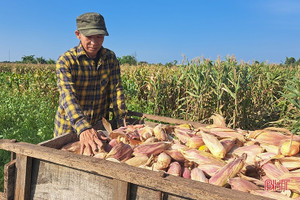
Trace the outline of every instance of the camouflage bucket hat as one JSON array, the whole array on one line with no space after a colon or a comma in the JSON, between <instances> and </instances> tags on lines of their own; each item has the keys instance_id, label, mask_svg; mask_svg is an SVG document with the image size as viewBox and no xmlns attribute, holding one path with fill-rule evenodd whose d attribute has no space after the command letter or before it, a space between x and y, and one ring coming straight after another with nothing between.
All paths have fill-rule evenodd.
<instances>
[{"instance_id":1,"label":"camouflage bucket hat","mask_svg":"<svg viewBox=\"0 0 300 200\"><path fill-rule=\"evenodd\" d=\"M81 15L77 17L76 21L77 25L77 30L82 34L85 36L88 36L102 34L107 36L109 35L106 28L105 23L103 16L98 13L94 13L92 12L90 13L86 13Z\"/></svg>"}]
</instances>

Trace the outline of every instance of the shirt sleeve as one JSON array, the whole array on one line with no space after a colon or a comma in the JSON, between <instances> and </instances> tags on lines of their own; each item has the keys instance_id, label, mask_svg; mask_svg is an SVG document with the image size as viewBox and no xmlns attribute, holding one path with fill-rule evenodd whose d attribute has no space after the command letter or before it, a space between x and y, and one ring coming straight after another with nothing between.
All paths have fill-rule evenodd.
<instances>
[{"instance_id":1,"label":"shirt sleeve","mask_svg":"<svg viewBox=\"0 0 300 200\"><path fill-rule=\"evenodd\" d=\"M112 101L114 115L118 123L118 125L119 127L122 123L122 119L124 119L126 117L127 113L124 96L122 83L121 79L120 66L118 61L114 53L113 53L111 58L110 60L111 66L113 66L111 70L110 83L110 97Z\"/></svg>"},{"instance_id":2,"label":"shirt sleeve","mask_svg":"<svg viewBox=\"0 0 300 200\"><path fill-rule=\"evenodd\" d=\"M92 127L85 117L76 97L76 91L74 87L74 84L71 73L71 62L68 58L67 56L61 56L57 62L56 66L57 78L57 83L60 95L61 101L61 103L65 111L65 113L67 117L70 121L71 125L78 135L82 133L83 131Z\"/></svg>"}]
</instances>

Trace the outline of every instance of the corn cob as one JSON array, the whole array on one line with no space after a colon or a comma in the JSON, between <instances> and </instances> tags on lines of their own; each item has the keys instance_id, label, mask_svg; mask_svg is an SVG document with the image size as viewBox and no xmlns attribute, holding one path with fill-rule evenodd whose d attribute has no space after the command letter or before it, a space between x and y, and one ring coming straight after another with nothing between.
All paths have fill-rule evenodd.
<instances>
[{"instance_id":1,"label":"corn cob","mask_svg":"<svg viewBox=\"0 0 300 200\"><path fill-rule=\"evenodd\" d=\"M286 142L285 142L281 145L280 150L281 154L285 156L292 156L297 154L298 152L299 154L300 147L300 143L296 141L292 141L292 138L290 141Z\"/></svg>"},{"instance_id":2,"label":"corn cob","mask_svg":"<svg viewBox=\"0 0 300 200\"><path fill-rule=\"evenodd\" d=\"M300 189L300 173L292 172L288 173L284 173L281 177L280 175L280 180L287 180L287 187L288 189L293 191L294 192L299 193Z\"/></svg>"},{"instance_id":3,"label":"corn cob","mask_svg":"<svg viewBox=\"0 0 300 200\"><path fill-rule=\"evenodd\" d=\"M169 170L168 168L167 173L175 176L181 176L182 171L181 166L178 162L172 162L171 164L170 162Z\"/></svg>"},{"instance_id":4,"label":"corn cob","mask_svg":"<svg viewBox=\"0 0 300 200\"><path fill-rule=\"evenodd\" d=\"M149 138L150 138L154 135L153 128L147 126L138 130L138 134L140 135L140 139L141 141L145 141Z\"/></svg>"},{"instance_id":5,"label":"corn cob","mask_svg":"<svg viewBox=\"0 0 300 200\"><path fill-rule=\"evenodd\" d=\"M183 129L175 128L174 130L174 134L178 139L181 143L185 144L190 138L191 137L187 132L187 130Z\"/></svg>"},{"instance_id":6,"label":"corn cob","mask_svg":"<svg viewBox=\"0 0 300 200\"><path fill-rule=\"evenodd\" d=\"M120 142L112 148L110 152L106 155L106 159L111 157L121 161L123 162L130 158L132 154L133 150L128 144L124 144L123 142Z\"/></svg>"},{"instance_id":7,"label":"corn cob","mask_svg":"<svg viewBox=\"0 0 300 200\"><path fill-rule=\"evenodd\" d=\"M227 164L223 167L214 175L209 179L209 183L212 184L220 186L224 186L227 182L229 178L232 178L238 174L243 167L244 165L244 161L248 155L244 154L240 157L235 159Z\"/></svg>"},{"instance_id":8,"label":"corn cob","mask_svg":"<svg viewBox=\"0 0 300 200\"><path fill-rule=\"evenodd\" d=\"M206 183L208 183L208 179L206 177L204 173L201 169L197 168L193 168L191 171L191 179L194 180Z\"/></svg>"},{"instance_id":9,"label":"corn cob","mask_svg":"<svg viewBox=\"0 0 300 200\"><path fill-rule=\"evenodd\" d=\"M206 164L201 164L203 165L198 165L198 168L202 170L206 175L211 177L212 176L219 170L222 168L222 167L218 165Z\"/></svg>"},{"instance_id":10,"label":"corn cob","mask_svg":"<svg viewBox=\"0 0 300 200\"><path fill-rule=\"evenodd\" d=\"M161 141L165 141L167 140L167 136L165 131L162 126L162 124L158 124L158 125L154 127L153 131L154 135L157 139Z\"/></svg>"},{"instance_id":11,"label":"corn cob","mask_svg":"<svg viewBox=\"0 0 300 200\"><path fill-rule=\"evenodd\" d=\"M236 144L236 138L226 138L228 139L224 139L220 140L221 143L225 149L226 153L230 151Z\"/></svg>"},{"instance_id":12,"label":"corn cob","mask_svg":"<svg viewBox=\"0 0 300 200\"><path fill-rule=\"evenodd\" d=\"M170 143L168 142L156 142L154 143L150 143L142 144L134 148L134 150L133 154L136 156L141 155L145 155L150 156L151 154L156 155L157 155L167 149L170 145Z\"/></svg>"},{"instance_id":13,"label":"corn cob","mask_svg":"<svg viewBox=\"0 0 300 200\"><path fill-rule=\"evenodd\" d=\"M255 165L256 155L263 152L263 149L258 145L252 145L250 146L246 146L240 147L234 150L233 150L232 154L238 156L242 156L243 153L246 153L247 155L247 157L245 161L248 165Z\"/></svg>"},{"instance_id":14,"label":"corn cob","mask_svg":"<svg viewBox=\"0 0 300 200\"><path fill-rule=\"evenodd\" d=\"M157 162L153 164L153 167L156 169L160 170L168 168L169 164L170 166L171 161L171 157L167 154L164 152L163 152L159 154L157 158Z\"/></svg>"},{"instance_id":15,"label":"corn cob","mask_svg":"<svg viewBox=\"0 0 300 200\"><path fill-rule=\"evenodd\" d=\"M291 170L295 169L300 168L300 157L280 157L282 158L278 158L278 159L284 167L285 167L289 170Z\"/></svg>"},{"instance_id":16,"label":"corn cob","mask_svg":"<svg viewBox=\"0 0 300 200\"><path fill-rule=\"evenodd\" d=\"M190 148L198 149L200 146L204 145L204 143L201 136L195 136L197 135L190 137L186 143L186 146Z\"/></svg>"},{"instance_id":17,"label":"corn cob","mask_svg":"<svg viewBox=\"0 0 300 200\"><path fill-rule=\"evenodd\" d=\"M182 173L182 177L187 179L191 179L191 171L188 167L184 167Z\"/></svg>"},{"instance_id":18,"label":"corn cob","mask_svg":"<svg viewBox=\"0 0 300 200\"><path fill-rule=\"evenodd\" d=\"M219 140L214 136L203 132L201 134L203 142L204 142L207 147L213 155L219 158L224 158L226 154L226 150Z\"/></svg>"},{"instance_id":19,"label":"corn cob","mask_svg":"<svg viewBox=\"0 0 300 200\"><path fill-rule=\"evenodd\" d=\"M251 182L246 180L239 177L234 177L236 178L230 178L228 181L228 183L231 187L231 189L237 190L245 192L248 192L252 190L259 190L260 188L258 186Z\"/></svg>"},{"instance_id":20,"label":"corn cob","mask_svg":"<svg viewBox=\"0 0 300 200\"><path fill-rule=\"evenodd\" d=\"M148 160L149 159L148 156L144 155L142 156L136 156L129 159L124 162L127 164L133 166L138 167L142 165L146 164L146 163Z\"/></svg>"},{"instance_id":21,"label":"corn cob","mask_svg":"<svg viewBox=\"0 0 300 200\"><path fill-rule=\"evenodd\" d=\"M184 158L188 160L196 163L200 165L205 164L212 164L220 166L224 166L225 164L225 162L224 161L213 156L212 154L205 152L194 149L186 150L180 149L179 151L181 152L184 157Z\"/></svg>"}]
</instances>

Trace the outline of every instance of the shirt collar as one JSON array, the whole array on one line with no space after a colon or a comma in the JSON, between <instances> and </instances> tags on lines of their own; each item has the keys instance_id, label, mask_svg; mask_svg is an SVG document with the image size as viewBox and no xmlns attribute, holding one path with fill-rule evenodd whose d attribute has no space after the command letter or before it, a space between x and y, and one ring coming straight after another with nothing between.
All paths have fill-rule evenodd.
<instances>
[{"instance_id":1,"label":"shirt collar","mask_svg":"<svg viewBox=\"0 0 300 200\"><path fill-rule=\"evenodd\" d=\"M79 43L79 45L77 47L77 58L82 57L80 56L84 56L88 57L88 56L81 43ZM100 53L100 59L104 59L106 56L106 52L107 52L105 48L102 46L98 53Z\"/></svg>"}]
</instances>

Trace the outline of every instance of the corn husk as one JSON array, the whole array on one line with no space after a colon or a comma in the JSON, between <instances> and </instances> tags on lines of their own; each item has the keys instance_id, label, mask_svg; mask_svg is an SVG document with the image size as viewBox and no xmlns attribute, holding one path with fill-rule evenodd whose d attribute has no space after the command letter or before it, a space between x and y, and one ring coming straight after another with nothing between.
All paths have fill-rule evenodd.
<instances>
[{"instance_id":1,"label":"corn husk","mask_svg":"<svg viewBox=\"0 0 300 200\"><path fill-rule=\"evenodd\" d=\"M219 140L214 136L203 132L201 133L202 139L203 141L212 154L216 157L220 158L224 158L226 154L226 150Z\"/></svg>"},{"instance_id":2,"label":"corn husk","mask_svg":"<svg viewBox=\"0 0 300 200\"><path fill-rule=\"evenodd\" d=\"M195 136L197 135L190 137L186 143L186 146L190 148L198 149L200 146L204 145L204 142L201 136Z\"/></svg>"},{"instance_id":3,"label":"corn husk","mask_svg":"<svg viewBox=\"0 0 300 200\"><path fill-rule=\"evenodd\" d=\"M258 145L249 145L251 146L246 146L240 147L232 151L232 154L238 156L238 157L242 156L243 153L246 153L247 155L247 157L245 161L248 165L255 165L256 158L257 154L259 154L263 152L263 148L262 148Z\"/></svg>"},{"instance_id":4,"label":"corn husk","mask_svg":"<svg viewBox=\"0 0 300 200\"><path fill-rule=\"evenodd\" d=\"M141 155L145 155L150 156L151 154L156 155L164 151L168 148L169 148L170 144L169 142L156 142L154 143L150 143L142 144L133 149L135 150L134 151L133 154L136 156Z\"/></svg>"},{"instance_id":5,"label":"corn husk","mask_svg":"<svg viewBox=\"0 0 300 200\"><path fill-rule=\"evenodd\" d=\"M147 162L149 158L147 157L149 156L143 155L141 156L136 156L129 159L124 162L127 164L133 166L138 167L142 165L145 165Z\"/></svg>"},{"instance_id":6,"label":"corn husk","mask_svg":"<svg viewBox=\"0 0 300 200\"><path fill-rule=\"evenodd\" d=\"M202 170L206 175L211 177L212 176L216 174L216 172L222 168L220 165L204 164L200 165L198 165L198 168Z\"/></svg>"},{"instance_id":7,"label":"corn husk","mask_svg":"<svg viewBox=\"0 0 300 200\"><path fill-rule=\"evenodd\" d=\"M150 138L154 135L153 128L147 126L143 128L138 130L138 134L140 135L140 139L141 141L145 141Z\"/></svg>"},{"instance_id":8,"label":"corn husk","mask_svg":"<svg viewBox=\"0 0 300 200\"><path fill-rule=\"evenodd\" d=\"M228 138L220 140L221 143L225 149L226 153L230 151L236 144L236 138Z\"/></svg>"},{"instance_id":9,"label":"corn husk","mask_svg":"<svg viewBox=\"0 0 300 200\"><path fill-rule=\"evenodd\" d=\"M281 145L280 150L281 154L285 156L293 156L299 153L300 147L300 143L296 141L291 141L293 140L285 142Z\"/></svg>"},{"instance_id":10,"label":"corn husk","mask_svg":"<svg viewBox=\"0 0 300 200\"><path fill-rule=\"evenodd\" d=\"M164 152L163 152L159 154L157 158L157 162L153 164L153 166L155 169L162 170L168 168L171 162L171 157L167 154Z\"/></svg>"},{"instance_id":11,"label":"corn husk","mask_svg":"<svg viewBox=\"0 0 300 200\"><path fill-rule=\"evenodd\" d=\"M181 176L182 170L181 165L177 162L172 162L171 164L170 162L169 170L168 168L167 173L175 176Z\"/></svg>"},{"instance_id":12,"label":"corn husk","mask_svg":"<svg viewBox=\"0 0 300 200\"><path fill-rule=\"evenodd\" d=\"M184 167L182 173L182 177L187 179L191 179L191 171L188 167Z\"/></svg>"},{"instance_id":13,"label":"corn husk","mask_svg":"<svg viewBox=\"0 0 300 200\"><path fill-rule=\"evenodd\" d=\"M110 158L114 158L122 162L123 162L129 159L131 156L133 152L133 150L130 145L126 144L122 143L124 142L120 142L112 148L110 152L106 155L105 159Z\"/></svg>"},{"instance_id":14,"label":"corn husk","mask_svg":"<svg viewBox=\"0 0 300 200\"><path fill-rule=\"evenodd\" d=\"M224 186L228 181L231 178L235 177L240 171L243 167L244 166L244 162L247 156L248 155L244 154L240 157L235 159L227 164L223 167L214 175L209 179L209 183L212 184L220 186Z\"/></svg>"},{"instance_id":15,"label":"corn husk","mask_svg":"<svg viewBox=\"0 0 300 200\"><path fill-rule=\"evenodd\" d=\"M201 169L197 168L193 168L191 171L191 179L194 180L206 183L208 183L208 179L206 177L204 173Z\"/></svg>"},{"instance_id":16,"label":"corn husk","mask_svg":"<svg viewBox=\"0 0 300 200\"><path fill-rule=\"evenodd\" d=\"M185 150L181 149L179 151L181 152L185 159L190 160L188 161L194 162L200 165L205 164L212 164L220 166L224 166L225 165L225 161L222 160L213 156L212 154L205 152L194 149Z\"/></svg>"},{"instance_id":17,"label":"corn husk","mask_svg":"<svg viewBox=\"0 0 300 200\"><path fill-rule=\"evenodd\" d=\"M236 178L230 178L228 181L228 183L231 187L231 189L237 190L239 191L248 192L252 190L259 190L260 188L258 186L251 182L239 177L234 177Z\"/></svg>"},{"instance_id":18,"label":"corn husk","mask_svg":"<svg viewBox=\"0 0 300 200\"><path fill-rule=\"evenodd\" d=\"M300 191L300 173L294 173L290 172L292 173L284 173L282 176L281 175L279 179L282 180L286 180L287 182L287 187L288 189L294 191L292 192L296 192L296 193Z\"/></svg>"},{"instance_id":19,"label":"corn husk","mask_svg":"<svg viewBox=\"0 0 300 200\"><path fill-rule=\"evenodd\" d=\"M265 190L253 190L249 192L252 194L262 196L278 200L290 200L292 199L283 194L276 192Z\"/></svg>"},{"instance_id":20,"label":"corn husk","mask_svg":"<svg viewBox=\"0 0 300 200\"><path fill-rule=\"evenodd\" d=\"M185 144L191 137L188 133L188 130L180 128L175 128L174 130L174 134L181 143Z\"/></svg>"},{"instance_id":21,"label":"corn husk","mask_svg":"<svg viewBox=\"0 0 300 200\"><path fill-rule=\"evenodd\" d=\"M153 131L155 138L156 138L161 141L166 141L167 139L167 135L165 131L162 126L162 124L160 124L156 125L153 129Z\"/></svg>"}]
</instances>

